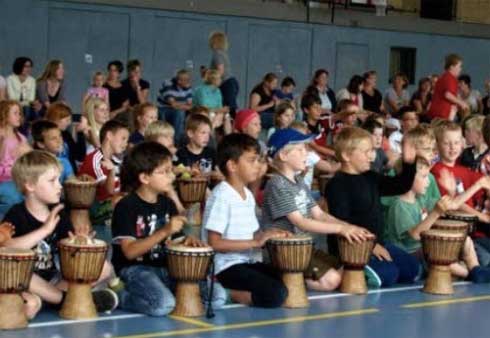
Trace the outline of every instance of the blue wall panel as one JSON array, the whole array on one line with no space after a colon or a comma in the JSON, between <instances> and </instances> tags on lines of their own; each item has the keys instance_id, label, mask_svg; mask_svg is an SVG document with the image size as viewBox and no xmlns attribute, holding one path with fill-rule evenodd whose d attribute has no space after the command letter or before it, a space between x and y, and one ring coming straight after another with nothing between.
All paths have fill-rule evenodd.
<instances>
[{"instance_id":1,"label":"blue wall panel","mask_svg":"<svg viewBox=\"0 0 490 338\"><path fill-rule=\"evenodd\" d=\"M0 0L0 74L9 75L11 64L16 56L27 55L33 58L35 63L35 75L39 74L49 58L60 57L66 64L69 102L78 110L81 96L89 84L90 76L95 70L103 70L110 59L119 58L125 62L128 58L139 58L144 64L144 77L152 82L151 96L154 100L162 81L172 76L178 68L186 67L194 69L194 83L199 83L198 69L201 64L209 65L210 56L206 39L212 30L221 29L226 31L230 40L230 57L234 73L240 82L241 90L238 102L243 105L247 102L249 91L269 71L277 72L280 77L291 75L296 78L300 92L309 81L313 70L320 67L330 69L331 83L337 89L344 87L351 74L345 74L349 68L358 72L363 68L378 70L380 90L384 90L388 86L390 46L417 47L416 79L442 70L444 56L451 52L457 52L465 58L465 69L473 78L474 87L482 89L484 80L488 75L488 62L490 55L490 40L479 39L324 25L317 25L256 19L110 6L67 3L59 1L17 0ZM346 46L364 46L358 51L363 55L355 56L355 50L345 51ZM86 63L85 54L91 54L94 62ZM347 70L342 74L336 74L336 67Z\"/></svg>"}]
</instances>

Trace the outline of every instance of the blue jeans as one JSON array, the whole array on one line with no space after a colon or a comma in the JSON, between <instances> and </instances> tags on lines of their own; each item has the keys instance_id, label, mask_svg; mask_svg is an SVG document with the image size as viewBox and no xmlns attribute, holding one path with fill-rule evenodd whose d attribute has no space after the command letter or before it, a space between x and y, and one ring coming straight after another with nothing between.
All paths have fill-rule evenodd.
<instances>
[{"instance_id":1,"label":"blue jeans","mask_svg":"<svg viewBox=\"0 0 490 338\"><path fill-rule=\"evenodd\" d=\"M8 181L0 183L0 219L4 218L3 217L12 206L23 201L24 199L23 195L18 191L13 181Z\"/></svg>"},{"instance_id":2,"label":"blue jeans","mask_svg":"<svg viewBox=\"0 0 490 338\"><path fill-rule=\"evenodd\" d=\"M385 243L384 247L390 254L392 258L392 262L386 261L382 261L374 256L371 257L368 264L379 276L382 282L382 287L388 287L396 283L413 283L420 272L421 267L419 259L396 246L388 243Z\"/></svg>"},{"instance_id":3,"label":"blue jeans","mask_svg":"<svg viewBox=\"0 0 490 338\"><path fill-rule=\"evenodd\" d=\"M483 237L485 238L475 238L474 241L475 249L479 262L481 266L489 267L490 265L490 238L489 238Z\"/></svg>"},{"instance_id":4,"label":"blue jeans","mask_svg":"<svg viewBox=\"0 0 490 338\"><path fill-rule=\"evenodd\" d=\"M170 278L166 269L141 265L135 265L122 269L119 274L126 287L118 294L120 301L120 307L125 310L145 314L151 316L164 316L171 312L175 306L175 299L172 291L175 287L175 282ZM212 298L212 308L219 309L226 303L226 291L219 283L215 283ZM206 282L200 283L201 297L204 302L208 299L208 290Z\"/></svg>"},{"instance_id":5,"label":"blue jeans","mask_svg":"<svg viewBox=\"0 0 490 338\"><path fill-rule=\"evenodd\" d=\"M184 111L178 110L168 107L159 107L159 119L164 120L171 124L175 131L175 136L174 138L176 146L184 135L186 113Z\"/></svg>"}]
</instances>

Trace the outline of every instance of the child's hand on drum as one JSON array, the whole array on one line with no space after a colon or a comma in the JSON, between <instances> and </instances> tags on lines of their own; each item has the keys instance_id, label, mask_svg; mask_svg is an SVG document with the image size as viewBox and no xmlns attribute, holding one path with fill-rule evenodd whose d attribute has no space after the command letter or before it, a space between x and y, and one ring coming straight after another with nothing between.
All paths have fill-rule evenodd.
<instances>
[{"instance_id":1,"label":"child's hand on drum","mask_svg":"<svg viewBox=\"0 0 490 338\"><path fill-rule=\"evenodd\" d=\"M207 245L203 242L193 236L186 236L185 241L184 239L183 245L190 247L206 247Z\"/></svg>"},{"instance_id":2,"label":"child's hand on drum","mask_svg":"<svg viewBox=\"0 0 490 338\"><path fill-rule=\"evenodd\" d=\"M180 232L187 221L187 218L183 216L173 216L167 224L162 228L166 231L171 235Z\"/></svg>"},{"instance_id":3,"label":"child's hand on drum","mask_svg":"<svg viewBox=\"0 0 490 338\"><path fill-rule=\"evenodd\" d=\"M49 215L43 226L49 233L50 234L54 231L60 219L59 212L64 208L64 204L58 204L51 210Z\"/></svg>"},{"instance_id":4,"label":"child's hand on drum","mask_svg":"<svg viewBox=\"0 0 490 338\"><path fill-rule=\"evenodd\" d=\"M0 224L0 244L10 239L11 239L15 232L15 228L12 224L8 222L5 222Z\"/></svg>"},{"instance_id":5,"label":"child's hand on drum","mask_svg":"<svg viewBox=\"0 0 490 338\"><path fill-rule=\"evenodd\" d=\"M371 236L371 233L365 229L364 228L353 225L343 225L341 229L340 230L339 234L347 239L350 243L355 242L362 242L367 239L368 236Z\"/></svg>"},{"instance_id":6,"label":"child's hand on drum","mask_svg":"<svg viewBox=\"0 0 490 338\"><path fill-rule=\"evenodd\" d=\"M460 206L460 204L456 203L453 198L447 195L445 195L437 202L435 208L439 214L443 214L447 212L448 211L458 210Z\"/></svg>"}]
</instances>

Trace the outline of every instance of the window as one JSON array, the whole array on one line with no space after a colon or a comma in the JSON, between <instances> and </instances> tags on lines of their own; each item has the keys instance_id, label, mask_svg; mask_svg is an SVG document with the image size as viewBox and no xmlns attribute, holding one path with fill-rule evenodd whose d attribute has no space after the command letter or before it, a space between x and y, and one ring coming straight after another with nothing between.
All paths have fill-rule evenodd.
<instances>
[{"instance_id":1,"label":"window","mask_svg":"<svg viewBox=\"0 0 490 338\"><path fill-rule=\"evenodd\" d=\"M406 75L410 84L413 85L415 82L416 60L416 48L400 47L392 47L390 51L390 68L389 72L390 76L390 83L396 73L402 73Z\"/></svg>"}]
</instances>

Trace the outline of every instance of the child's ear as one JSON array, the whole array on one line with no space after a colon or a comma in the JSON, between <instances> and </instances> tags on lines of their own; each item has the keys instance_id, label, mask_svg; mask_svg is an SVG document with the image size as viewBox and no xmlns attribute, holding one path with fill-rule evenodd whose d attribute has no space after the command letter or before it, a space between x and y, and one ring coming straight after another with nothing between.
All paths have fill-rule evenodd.
<instances>
[{"instance_id":1,"label":"child's ear","mask_svg":"<svg viewBox=\"0 0 490 338\"><path fill-rule=\"evenodd\" d=\"M45 145L43 143L36 141L34 143L34 148L42 149L43 150L45 149Z\"/></svg>"},{"instance_id":2,"label":"child's ear","mask_svg":"<svg viewBox=\"0 0 490 338\"><path fill-rule=\"evenodd\" d=\"M186 134L188 138L191 138L193 135L194 134L192 130L188 129L190 130L186 130Z\"/></svg>"},{"instance_id":3,"label":"child's ear","mask_svg":"<svg viewBox=\"0 0 490 338\"><path fill-rule=\"evenodd\" d=\"M347 152L342 151L340 155L341 155L341 162L350 162L350 154Z\"/></svg>"},{"instance_id":4,"label":"child's ear","mask_svg":"<svg viewBox=\"0 0 490 338\"><path fill-rule=\"evenodd\" d=\"M26 182L24 185L24 191L27 193L32 193L35 189L35 184L33 182L27 181Z\"/></svg>"},{"instance_id":5,"label":"child's ear","mask_svg":"<svg viewBox=\"0 0 490 338\"><path fill-rule=\"evenodd\" d=\"M149 175L146 173L140 173L138 176L138 178L140 182L140 183L145 184L149 184Z\"/></svg>"},{"instance_id":6,"label":"child's ear","mask_svg":"<svg viewBox=\"0 0 490 338\"><path fill-rule=\"evenodd\" d=\"M237 167L237 163L231 159L227 161L226 166L228 172L230 173L235 172Z\"/></svg>"}]
</instances>

